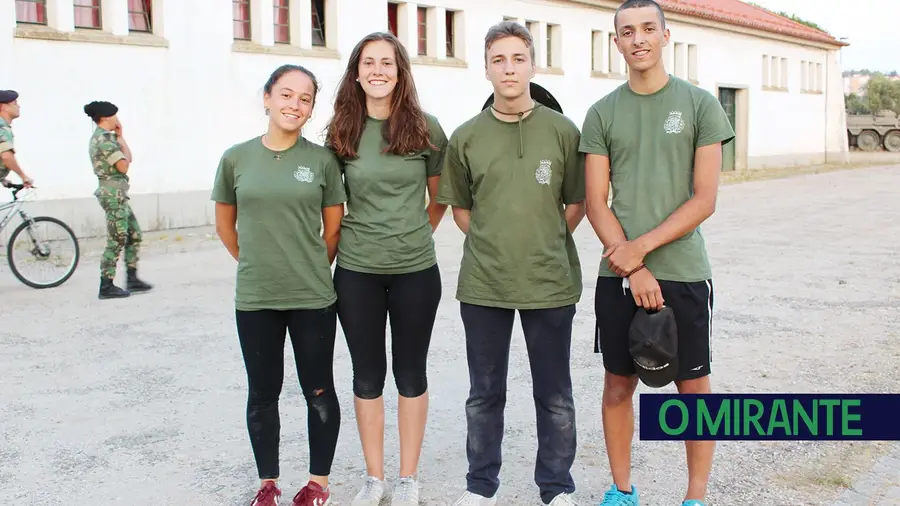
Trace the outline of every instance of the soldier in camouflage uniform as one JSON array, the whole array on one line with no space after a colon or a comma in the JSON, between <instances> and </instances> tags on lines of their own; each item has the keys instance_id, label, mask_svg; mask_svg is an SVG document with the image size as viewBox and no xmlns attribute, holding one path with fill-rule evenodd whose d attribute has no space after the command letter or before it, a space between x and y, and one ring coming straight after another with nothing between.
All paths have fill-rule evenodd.
<instances>
[{"instance_id":1,"label":"soldier in camouflage uniform","mask_svg":"<svg viewBox=\"0 0 900 506\"><path fill-rule=\"evenodd\" d=\"M14 138L11 126L12 121L20 116L20 108L17 101L18 93L11 90L0 90L0 184L6 188L10 183L6 178L10 171L15 172L21 179L25 187L31 187L33 182L18 165L15 157Z\"/></svg>"},{"instance_id":2,"label":"soldier in camouflage uniform","mask_svg":"<svg viewBox=\"0 0 900 506\"><path fill-rule=\"evenodd\" d=\"M116 116L118 109L115 105L108 102L92 102L84 106L84 111L98 125L90 139L89 153L94 172L98 179L98 187L94 194L105 213L108 234L107 245L101 260L101 280L99 294L100 299L127 297L132 293L150 290L152 286L139 279L136 273L138 258L138 251L142 236L141 230L128 201L129 177L126 175L133 157L121 131L121 125ZM113 282L119 256L124 247L127 275L127 291L115 286Z\"/></svg>"}]
</instances>

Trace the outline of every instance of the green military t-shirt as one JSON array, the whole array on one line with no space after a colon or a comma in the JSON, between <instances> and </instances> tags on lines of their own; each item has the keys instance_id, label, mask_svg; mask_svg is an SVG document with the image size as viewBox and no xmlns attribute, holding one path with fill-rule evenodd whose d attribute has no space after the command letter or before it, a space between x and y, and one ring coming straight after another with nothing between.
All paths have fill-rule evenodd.
<instances>
[{"instance_id":1,"label":"green military t-shirt","mask_svg":"<svg viewBox=\"0 0 900 506\"><path fill-rule=\"evenodd\" d=\"M520 121L506 122L496 118L489 107L463 124L451 135L443 167L438 202L470 210L470 222L458 279L457 299L469 304L520 309L552 308L576 303L580 300L582 289L581 265L573 238L566 224L564 206L584 201L584 158L578 151L580 134L577 127L569 118L538 104L534 110Z\"/></svg>"},{"instance_id":2,"label":"green military t-shirt","mask_svg":"<svg viewBox=\"0 0 900 506\"><path fill-rule=\"evenodd\" d=\"M326 245L322 237L322 208L344 203L346 199L338 161L331 151L301 137L294 146L286 150L276 159L277 152L263 146L260 136L231 147L223 155L217 170L211 197L214 201L237 206L237 221L239 254L236 283L235 306L237 310L284 309L315 309L327 307L336 301Z\"/></svg>"},{"instance_id":3,"label":"green military t-shirt","mask_svg":"<svg viewBox=\"0 0 900 506\"><path fill-rule=\"evenodd\" d=\"M99 184L103 186L105 181L118 181L124 183L129 182L129 177L115 168L117 162L126 158L122 151L115 132L106 130L97 126L90 139L89 144L89 154L94 173L98 179Z\"/></svg>"},{"instance_id":4,"label":"green military t-shirt","mask_svg":"<svg viewBox=\"0 0 900 506\"><path fill-rule=\"evenodd\" d=\"M427 178L439 175L447 141L445 134L436 118L426 115L430 133L430 141L437 149L428 149L402 156L386 153L387 143L382 135L383 120L368 118L357 150L358 158L342 161L347 195L347 213L342 222L337 264L345 269L368 273L389 274L416 272L433 266L436 262L432 232L425 206L425 198Z\"/></svg>"},{"instance_id":5,"label":"green military t-shirt","mask_svg":"<svg viewBox=\"0 0 900 506\"><path fill-rule=\"evenodd\" d=\"M693 170L695 149L718 142L726 143L734 138L735 133L718 100L709 92L671 75L666 85L654 94L638 95L625 83L597 102L588 110L582 129L580 150L585 153L604 155L610 158L612 191L613 195L611 209L620 223L628 240L633 240L655 228L693 195ZM649 253L645 259L646 266L657 279L682 282L695 282L711 278L711 269L701 231L699 227L684 236ZM602 258L599 276L616 277Z\"/></svg>"},{"instance_id":6,"label":"green military t-shirt","mask_svg":"<svg viewBox=\"0 0 900 506\"><path fill-rule=\"evenodd\" d=\"M0 154L7 151L15 152L14 143L14 137L11 126L2 118L0 118ZM10 172L9 168L5 166L0 158L0 179L4 179Z\"/></svg>"}]
</instances>

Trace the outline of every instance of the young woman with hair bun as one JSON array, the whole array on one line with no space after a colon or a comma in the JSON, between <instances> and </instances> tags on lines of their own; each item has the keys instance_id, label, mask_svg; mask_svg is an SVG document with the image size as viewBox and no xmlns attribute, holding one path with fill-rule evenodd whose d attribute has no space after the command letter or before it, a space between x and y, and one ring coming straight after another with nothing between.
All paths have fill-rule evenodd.
<instances>
[{"instance_id":1,"label":"young woman with hair bun","mask_svg":"<svg viewBox=\"0 0 900 506\"><path fill-rule=\"evenodd\" d=\"M122 126L117 115L119 107L107 101L94 101L84 106L83 111L97 125L89 141L89 154L94 173L98 180L98 187L94 194L105 214L107 233L107 245L102 256L100 268L101 274L98 298L105 299L128 297L131 293L150 291L152 286L137 277L137 266L142 235L141 229L129 202L128 192L130 188L128 172L132 162L132 153L122 133ZM117 263L123 248L127 273L126 290L114 285Z\"/></svg>"}]
</instances>

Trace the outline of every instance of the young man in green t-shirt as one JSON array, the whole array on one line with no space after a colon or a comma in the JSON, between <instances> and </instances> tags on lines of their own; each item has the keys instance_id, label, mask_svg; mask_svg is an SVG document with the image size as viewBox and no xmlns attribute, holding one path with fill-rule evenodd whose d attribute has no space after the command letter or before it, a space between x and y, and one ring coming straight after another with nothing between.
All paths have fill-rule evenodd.
<instances>
[{"instance_id":1,"label":"young man in green t-shirt","mask_svg":"<svg viewBox=\"0 0 900 506\"><path fill-rule=\"evenodd\" d=\"M630 457L634 426L633 396L638 380L629 347L629 327L636 312L671 307L677 326L679 369L675 385L681 393L710 393L710 340L712 324L713 290L711 270L700 225L715 211L722 146L734 138L734 130L718 101L709 92L667 73L660 56L670 37L662 10L654 0L628 0L619 7L615 15L616 43L629 67L629 81L595 103L587 112L582 129L580 151L586 154L587 217L605 248L596 285L595 300L597 346L602 353L606 371L602 401L603 424L613 483L601 505L638 506L638 491L630 483ZM714 450L714 442L686 442L689 482L683 506L699 506L705 496ZM611 208L606 204L611 181L613 196Z\"/></svg>"},{"instance_id":2,"label":"young man in green t-shirt","mask_svg":"<svg viewBox=\"0 0 900 506\"><path fill-rule=\"evenodd\" d=\"M561 114L535 101L529 94L529 83L534 74L534 46L530 33L518 23L505 22L490 28L485 39L486 76L494 87L494 103L454 131L448 143L437 202L451 206L455 222L466 235L456 294L465 330L471 390L466 405L468 433L466 446L469 463L467 490L456 505L494 505L498 489L510 343L515 313L519 312L531 366L539 442L535 475L543 503L558 506L574 504L570 496L575 487L570 471L576 452L575 416L569 358L573 317L583 289L580 263L571 233L584 216L584 157L577 151L580 137L577 125Z\"/></svg>"}]
</instances>

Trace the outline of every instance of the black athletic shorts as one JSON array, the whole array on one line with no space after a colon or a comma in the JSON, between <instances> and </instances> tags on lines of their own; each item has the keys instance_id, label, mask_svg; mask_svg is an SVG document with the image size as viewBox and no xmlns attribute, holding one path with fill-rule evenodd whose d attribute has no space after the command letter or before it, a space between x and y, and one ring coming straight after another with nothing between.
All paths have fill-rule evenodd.
<instances>
[{"instance_id":1,"label":"black athletic shorts","mask_svg":"<svg viewBox=\"0 0 900 506\"><path fill-rule=\"evenodd\" d=\"M712 280L696 282L678 282L658 280L665 305L671 307L675 316L678 334L679 366L678 380L696 379L710 374L713 297L714 292ZM629 350L629 327L638 307L629 288L624 288L622 277L601 277L597 280L595 292L595 310L596 320L595 351L603 354L604 368L611 373L624 376L633 376L636 372Z\"/></svg>"}]
</instances>

